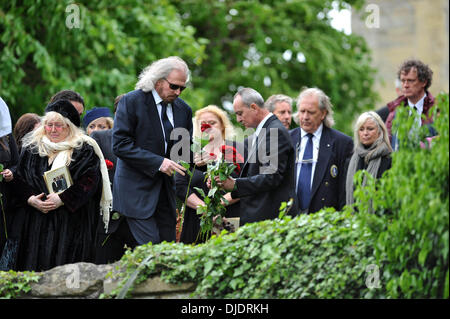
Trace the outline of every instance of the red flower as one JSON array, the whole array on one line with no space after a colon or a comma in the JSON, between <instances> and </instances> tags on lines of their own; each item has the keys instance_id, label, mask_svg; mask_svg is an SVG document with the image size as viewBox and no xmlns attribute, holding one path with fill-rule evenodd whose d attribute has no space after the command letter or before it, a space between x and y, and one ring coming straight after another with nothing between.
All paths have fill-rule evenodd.
<instances>
[{"instance_id":1,"label":"red flower","mask_svg":"<svg viewBox=\"0 0 450 319\"><path fill-rule=\"evenodd\" d=\"M236 157L235 163L244 163L244 159L242 155L238 153L237 152Z\"/></svg>"},{"instance_id":2,"label":"red flower","mask_svg":"<svg viewBox=\"0 0 450 319\"><path fill-rule=\"evenodd\" d=\"M235 155L237 152L235 148L231 146L227 145L222 145L221 148L221 152L224 154L231 154Z\"/></svg>"},{"instance_id":3,"label":"red flower","mask_svg":"<svg viewBox=\"0 0 450 319\"><path fill-rule=\"evenodd\" d=\"M203 123L202 125L201 123L201 132L203 132L208 129L211 128L211 125L207 123Z\"/></svg>"},{"instance_id":4,"label":"red flower","mask_svg":"<svg viewBox=\"0 0 450 319\"><path fill-rule=\"evenodd\" d=\"M109 161L111 160L105 159L105 162L108 170L111 170L114 166L113 162Z\"/></svg>"},{"instance_id":5,"label":"red flower","mask_svg":"<svg viewBox=\"0 0 450 319\"><path fill-rule=\"evenodd\" d=\"M236 165L235 171L239 174L240 170L241 169L239 164L237 163L243 163L244 159L242 155L238 153L234 147L226 145L222 145L221 150L221 151L224 155L224 157L225 161L230 162Z\"/></svg>"}]
</instances>

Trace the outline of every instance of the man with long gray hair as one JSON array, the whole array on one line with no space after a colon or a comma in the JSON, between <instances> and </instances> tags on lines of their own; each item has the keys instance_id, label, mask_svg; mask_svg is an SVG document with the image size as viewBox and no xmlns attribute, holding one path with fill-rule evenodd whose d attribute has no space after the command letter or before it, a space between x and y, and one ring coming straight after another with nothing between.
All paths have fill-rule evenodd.
<instances>
[{"instance_id":1,"label":"man with long gray hair","mask_svg":"<svg viewBox=\"0 0 450 319\"><path fill-rule=\"evenodd\" d=\"M164 241L176 241L176 210L175 187L173 176L175 172L184 175L185 170L181 165L170 159L171 149L181 139L175 140L171 139L171 132L178 128L184 128L188 135L187 142L192 134L192 110L179 96L186 87L189 77L189 70L187 65L180 57L169 57L156 61L143 70L136 85L136 89L124 95L118 104L113 131L113 151L118 158L114 181L113 196L113 210L126 217L126 223L121 222L118 231L123 234L124 242L130 247L151 242L155 244Z\"/></svg>"},{"instance_id":2,"label":"man with long gray hair","mask_svg":"<svg viewBox=\"0 0 450 319\"><path fill-rule=\"evenodd\" d=\"M289 131L292 141L296 149L296 190L299 202L300 213L311 213L316 212L325 207L334 207L337 211L345 205L345 167L347 160L351 157L353 149L353 142L350 137L336 130L331 128L334 124L332 105L327 95L321 90L317 88L306 88L299 95L297 99L298 119L300 127Z\"/></svg>"}]
</instances>

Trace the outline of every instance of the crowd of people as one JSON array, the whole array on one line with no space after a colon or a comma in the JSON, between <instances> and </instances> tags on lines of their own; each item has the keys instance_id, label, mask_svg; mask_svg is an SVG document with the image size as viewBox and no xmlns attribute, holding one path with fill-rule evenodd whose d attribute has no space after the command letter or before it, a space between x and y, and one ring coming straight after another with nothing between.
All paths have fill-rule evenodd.
<instances>
[{"instance_id":1,"label":"crowd of people","mask_svg":"<svg viewBox=\"0 0 450 319\"><path fill-rule=\"evenodd\" d=\"M259 92L251 88L239 88L233 99L233 109L237 122L253 132L242 142L238 141L228 113L214 104L198 109L194 115L190 106L179 97L189 81L190 73L187 63L178 57L168 57L154 62L142 71L134 90L116 97L113 115L108 107L96 107L85 112L84 98L73 90L63 90L52 96L41 114L27 113L20 116L13 129L8 105L0 98L0 152L2 216L0 220L0 270L26 270L43 271L59 265L77 262L109 263L120 259L126 249L151 242L176 241L177 215L177 202L186 202L180 241L187 244L198 243L200 224L197 208L205 204L200 189L206 194L211 183L203 177L208 163L218 160L223 145L233 146L243 154L238 169L225 179L216 177L216 182L225 194L226 217L239 217L240 225L278 217L281 202L292 202L288 212L292 216L317 212L326 206L341 210L343 206L353 204L354 177L357 171L364 170L377 179L391 167L391 155L398 147L398 137L392 125L398 107L409 107L411 115L416 116L418 126L427 125L431 136L438 135L432 126L434 99L429 92L432 76L431 69L419 60L407 60L399 67L398 78L401 88L398 98L379 110L365 112L358 117L353 130L353 138L333 128L334 123L332 103L324 91L318 88L304 88L294 102L297 112L293 113L294 99L282 94L273 95L265 101ZM66 167L71 180L56 191L48 185L43 177L47 172ZM206 136L207 142L200 152L191 150L192 140ZM190 167L182 166L180 160L190 163ZM299 127L291 129L293 120Z\"/></svg>"}]
</instances>

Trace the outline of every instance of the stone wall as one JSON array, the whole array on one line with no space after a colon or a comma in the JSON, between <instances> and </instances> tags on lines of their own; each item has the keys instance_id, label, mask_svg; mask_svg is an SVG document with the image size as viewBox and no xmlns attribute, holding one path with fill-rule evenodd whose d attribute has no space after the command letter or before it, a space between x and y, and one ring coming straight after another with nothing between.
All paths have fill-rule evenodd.
<instances>
[{"instance_id":1,"label":"stone wall","mask_svg":"<svg viewBox=\"0 0 450 319\"><path fill-rule=\"evenodd\" d=\"M37 283L32 283L30 292L20 297L23 299L35 298L43 299L47 298L58 299L76 298L87 299L97 299L103 292L108 293L117 287L118 282L113 280L106 275L110 272L115 272L117 264L103 265L97 265L89 263L76 263L56 267L45 272L40 273L41 277ZM195 285L187 283L178 285L165 283L158 277L154 277L148 279L134 288L132 292L132 298L147 298L151 299L174 298L180 299L189 298L191 293L195 290Z\"/></svg>"}]
</instances>

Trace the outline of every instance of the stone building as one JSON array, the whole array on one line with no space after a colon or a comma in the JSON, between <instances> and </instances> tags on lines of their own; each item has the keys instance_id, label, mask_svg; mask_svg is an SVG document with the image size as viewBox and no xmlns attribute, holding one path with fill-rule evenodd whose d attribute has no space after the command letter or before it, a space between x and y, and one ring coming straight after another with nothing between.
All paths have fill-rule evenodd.
<instances>
[{"instance_id":1,"label":"stone building","mask_svg":"<svg viewBox=\"0 0 450 319\"><path fill-rule=\"evenodd\" d=\"M395 84L398 67L405 59L416 58L429 65L433 71L433 81L430 91L435 96L441 91L449 92L449 5L448 0L368 0L357 14L352 10L352 32L364 37L372 51L373 66L377 71L375 89L379 94L381 99L374 108L379 108L396 97Z\"/></svg>"}]
</instances>

